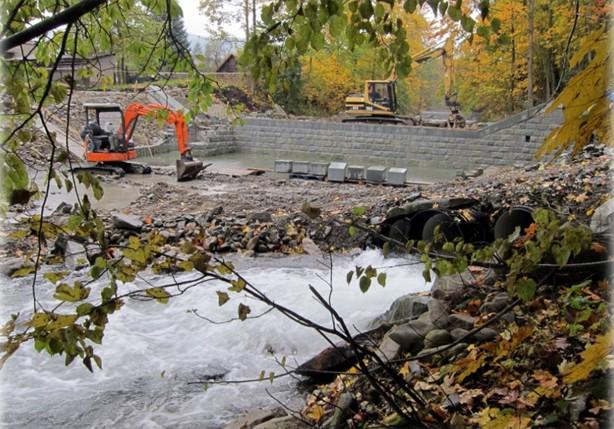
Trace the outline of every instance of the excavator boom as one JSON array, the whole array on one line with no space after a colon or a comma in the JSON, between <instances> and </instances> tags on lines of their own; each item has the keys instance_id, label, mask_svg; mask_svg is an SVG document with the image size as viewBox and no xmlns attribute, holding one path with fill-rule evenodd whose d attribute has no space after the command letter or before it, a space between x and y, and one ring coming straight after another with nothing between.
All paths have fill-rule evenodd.
<instances>
[{"instance_id":1,"label":"excavator boom","mask_svg":"<svg viewBox=\"0 0 614 429\"><path fill-rule=\"evenodd\" d=\"M173 125L175 129L180 158L176 163L178 181L192 180L203 168L202 162L193 160L188 142L188 128L183 115L179 112L173 111L160 104L145 104L135 103L128 105L123 112L119 105L109 105L93 103L85 104L86 112L86 121L89 121L88 110L95 110L95 121L87 123L82 133L87 160L101 164L97 169L102 170L106 164L110 169L119 168L128 171L138 165L124 162L136 157L137 153L131 141L139 117L154 114L159 116L166 124ZM116 133L103 130L100 125L100 116L101 112L115 112L121 115L121 123ZM135 171L152 171L148 166Z\"/></svg>"}]
</instances>

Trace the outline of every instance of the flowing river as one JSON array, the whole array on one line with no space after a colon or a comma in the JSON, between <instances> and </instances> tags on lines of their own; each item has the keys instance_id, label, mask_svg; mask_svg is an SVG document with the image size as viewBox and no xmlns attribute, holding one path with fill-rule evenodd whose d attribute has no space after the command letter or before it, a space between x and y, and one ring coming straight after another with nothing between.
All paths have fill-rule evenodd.
<instances>
[{"instance_id":1,"label":"flowing river","mask_svg":"<svg viewBox=\"0 0 614 429\"><path fill-rule=\"evenodd\" d=\"M274 360L286 355L288 366L296 366L326 347L325 341L314 331L296 324L274 311L256 319L225 324L212 324L187 311L193 309L213 320L222 321L236 316L238 302L243 302L251 307L253 316L261 313L267 308L258 302L236 295L223 307L218 307L215 291L223 287L209 283L193 289L165 304L131 300L117 313L111 316L102 345L97 350L103 361L103 369L90 374L77 359L69 368L64 366L63 357L50 357L44 352L38 354L30 343L25 345L0 369L2 415L1 426L25 428L172 428L220 428L243 411L260 406L277 406L268 393L285 403L300 396L294 380L288 377L269 382L210 386L207 391L200 385L187 384L202 377L223 374L225 380L257 378L261 370L284 372ZM406 259L392 258L385 259L379 251L367 250L355 256L334 256L332 303L350 325L363 330L369 321L386 310L395 298L407 293L427 290L428 286L421 277L421 265ZM299 257L238 259L235 264L239 272L277 302L293 309L319 323L330 324L330 315L315 300L308 289L310 283L327 297L330 289L319 277L328 278L329 272L312 257ZM4 279L2 321L6 321L11 313L31 311L30 285L27 280L17 282ZM388 278L385 289L374 283L366 294L361 293L355 281L348 287L345 274L356 265L369 266L386 267Z\"/></svg>"}]
</instances>

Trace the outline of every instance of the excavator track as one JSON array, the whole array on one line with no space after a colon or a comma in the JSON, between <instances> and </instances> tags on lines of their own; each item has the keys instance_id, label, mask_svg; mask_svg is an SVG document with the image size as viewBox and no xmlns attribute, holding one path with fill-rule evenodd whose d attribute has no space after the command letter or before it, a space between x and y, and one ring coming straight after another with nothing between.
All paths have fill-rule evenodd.
<instances>
[{"instance_id":1,"label":"excavator track","mask_svg":"<svg viewBox=\"0 0 614 429\"><path fill-rule=\"evenodd\" d=\"M105 162L93 166L81 167L76 167L71 170L76 173L86 171L96 174L111 175L115 175L122 178L126 174L151 174L152 170L150 166L142 164L126 162Z\"/></svg>"}]
</instances>

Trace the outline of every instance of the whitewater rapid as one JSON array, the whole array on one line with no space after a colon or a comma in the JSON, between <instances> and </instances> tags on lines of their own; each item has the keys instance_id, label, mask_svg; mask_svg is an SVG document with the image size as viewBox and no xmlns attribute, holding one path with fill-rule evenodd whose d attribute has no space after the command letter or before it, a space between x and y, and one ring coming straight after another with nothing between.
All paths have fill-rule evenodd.
<instances>
[{"instance_id":1,"label":"whitewater rapid","mask_svg":"<svg viewBox=\"0 0 614 429\"><path fill-rule=\"evenodd\" d=\"M91 374L77 361L65 368L63 358L35 352L31 344L24 345L6 364L0 372L2 413L1 427L40 428L119 428L219 428L243 411L256 407L277 405L269 393L284 403L297 396L294 379L287 377L274 382L210 386L206 391L202 386L187 384L206 375L225 374L223 379L234 380L258 377L260 370L284 372L274 360L286 355L288 366L303 362L326 346L325 340L314 331L296 324L274 311L254 320L215 325L198 318L187 310L197 309L199 313L219 322L236 316L238 302L251 306L253 316L267 309L263 304L231 293L231 301L221 308L217 304L216 290L224 290L222 285L209 284L194 289L164 305L152 302L128 301L122 310L111 316L102 345L97 350L103 361L103 369ZM349 325L364 329L369 321L386 310L395 298L407 293L429 290L421 275L422 266L408 259L384 258L378 250L367 250L354 257L334 256L332 303ZM307 288L311 284L327 297L330 288L317 276L328 278L329 272L311 257L257 258L236 264L239 272L277 302L323 324L330 324L330 315L315 300ZM30 286L25 282L4 284L2 316L4 322L11 313L31 311ZM366 294L361 293L356 282L346 285L346 273L356 265L388 268L385 289L374 283Z\"/></svg>"}]
</instances>

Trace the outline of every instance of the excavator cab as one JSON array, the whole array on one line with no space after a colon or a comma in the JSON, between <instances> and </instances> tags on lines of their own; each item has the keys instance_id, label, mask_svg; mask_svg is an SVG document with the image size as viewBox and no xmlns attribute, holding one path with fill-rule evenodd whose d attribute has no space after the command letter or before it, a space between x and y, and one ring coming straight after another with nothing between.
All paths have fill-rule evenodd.
<instances>
[{"instance_id":1,"label":"excavator cab","mask_svg":"<svg viewBox=\"0 0 614 429\"><path fill-rule=\"evenodd\" d=\"M86 161L98 163L96 167L80 169L122 175L126 173L132 173L147 174L151 173L151 168L145 165L127 162L137 157L138 153L131 138L135 130L138 118L156 112L165 112L165 123L174 125L180 154L180 158L176 163L176 173L178 181L192 180L204 167L201 161L194 160L187 142L188 138L188 130L184 119L180 112L174 112L162 105L156 104L150 104L146 105L135 103L128 105L124 111L119 104L99 103L85 103L85 125L81 132Z\"/></svg>"},{"instance_id":2,"label":"excavator cab","mask_svg":"<svg viewBox=\"0 0 614 429\"><path fill-rule=\"evenodd\" d=\"M345 101L346 112L350 117L343 120L345 122L366 122L389 123L401 123L405 122L396 117L397 106L396 87L396 81L392 80L370 80L364 82L364 89L362 94L354 94L347 97Z\"/></svg>"}]
</instances>

